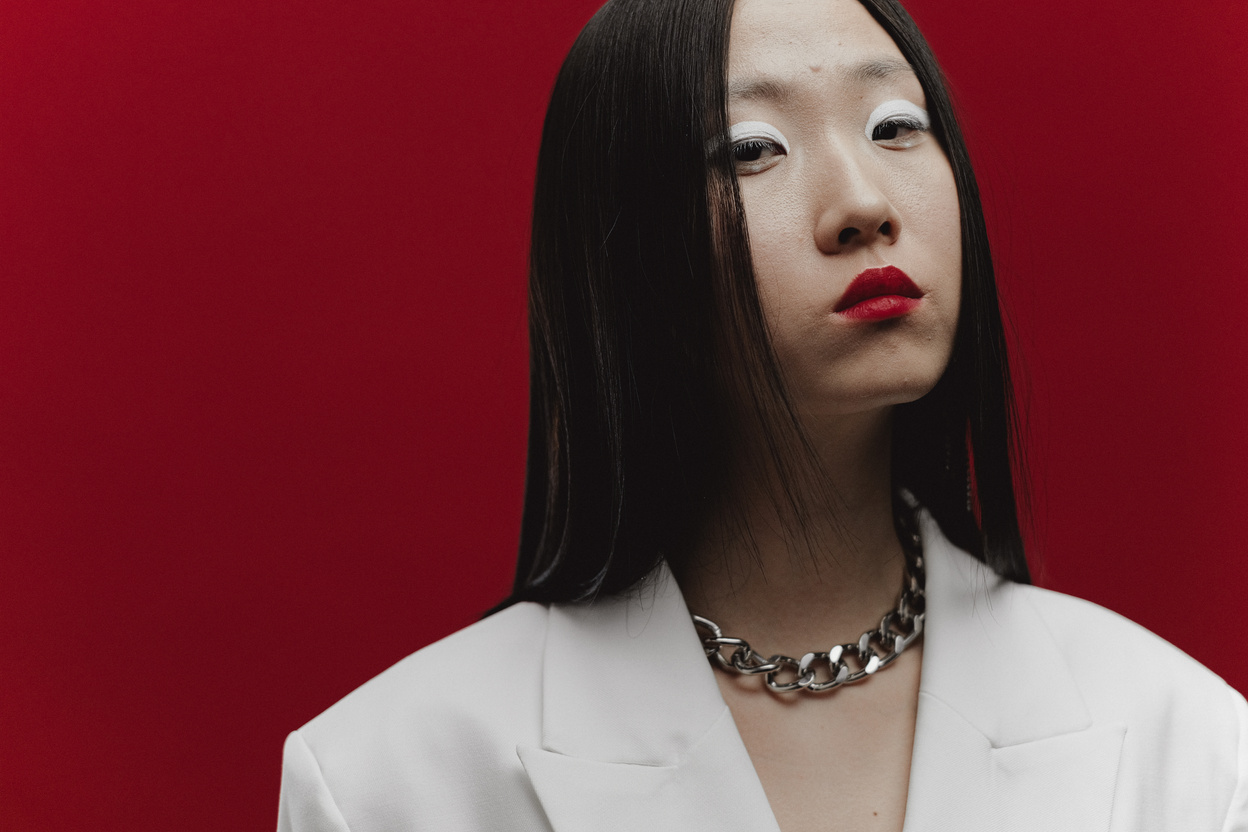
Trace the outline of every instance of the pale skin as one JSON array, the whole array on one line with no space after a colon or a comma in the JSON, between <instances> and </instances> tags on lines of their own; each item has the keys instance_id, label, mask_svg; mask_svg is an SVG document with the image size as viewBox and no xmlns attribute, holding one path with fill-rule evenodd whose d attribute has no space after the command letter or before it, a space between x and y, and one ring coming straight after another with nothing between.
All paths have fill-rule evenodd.
<instances>
[{"instance_id":1,"label":"pale skin","mask_svg":"<svg viewBox=\"0 0 1248 832\"><path fill-rule=\"evenodd\" d=\"M917 399L933 388L949 361L960 300L961 253L957 195L949 163L937 140L924 130L886 125L869 135L871 114L903 111L895 101L926 110L923 90L894 43L856 0L738 0L732 21L729 54L729 124L749 124L747 140L763 142L738 152L737 168L760 296L775 348L799 412L832 478L839 501L813 522L820 552L797 545L776 517L767 477L748 467L730 486L745 495L752 543L743 541L726 518L713 520L701 546L676 575L691 610L707 616L764 653L800 654L855 640L897 602L904 560L893 526L889 454L892 406ZM764 691L759 680L716 672L717 680L782 830L902 830L904 820L920 678L921 640L883 673L828 694L780 697ZM887 265L901 268L924 293L911 313L884 321L852 320L831 310L862 270Z\"/></svg>"}]
</instances>

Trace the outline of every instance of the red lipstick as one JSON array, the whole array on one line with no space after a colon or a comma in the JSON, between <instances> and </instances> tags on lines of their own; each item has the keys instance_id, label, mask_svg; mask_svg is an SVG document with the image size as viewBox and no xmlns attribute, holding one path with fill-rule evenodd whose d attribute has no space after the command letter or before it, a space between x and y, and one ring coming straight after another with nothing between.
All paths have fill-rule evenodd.
<instances>
[{"instance_id":1,"label":"red lipstick","mask_svg":"<svg viewBox=\"0 0 1248 832\"><path fill-rule=\"evenodd\" d=\"M878 321L902 316L916 308L924 294L903 271L892 265L864 270L854 279L834 308L833 312L855 320Z\"/></svg>"}]
</instances>

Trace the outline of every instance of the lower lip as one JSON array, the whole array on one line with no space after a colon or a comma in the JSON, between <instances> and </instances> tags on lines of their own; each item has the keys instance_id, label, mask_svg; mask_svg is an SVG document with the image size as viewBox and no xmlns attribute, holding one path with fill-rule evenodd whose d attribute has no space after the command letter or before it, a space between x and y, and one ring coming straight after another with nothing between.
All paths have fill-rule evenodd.
<instances>
[{"instance_id":1,"label":"lower lip","mask_svg":"<svg viewBox=\"0 0 1248 832\"><path fill-rule=\"evenodd\" d=\"M920 303L922 299L893 295L884 295L869 298L837 313L843 317L855 320L872 321L886 320L903 316L914 310Z\"/></svg>"}]
</instances>

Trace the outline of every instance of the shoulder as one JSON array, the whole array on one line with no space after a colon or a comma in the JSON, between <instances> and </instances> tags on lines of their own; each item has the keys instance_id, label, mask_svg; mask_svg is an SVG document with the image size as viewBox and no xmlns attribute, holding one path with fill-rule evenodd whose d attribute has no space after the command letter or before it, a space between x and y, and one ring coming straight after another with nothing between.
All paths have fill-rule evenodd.
<instances>
[{"instance_id":1,"label":"shoulder","mask_svg":"<svg viewBox=\"0 0 1248 832\"><path fill-rule=\"evenodd\" d=\"M525 828L519 821L529 797L516 746L539 743L541 720L541 667L549 612L545 606L525 602L499 612L414 653L361 686L294 733L287 740L283 764L282 829L380 829L406 825L417 816L442 828ZM446 798L471 783L491 780L498 786L493 792L475 791L479 803L466 805ZM311 813L316 822L301 826L292 819L300 812ZM440 816L440 807L457 806L455 816ZM336 812L343 818L341 826L325 821Z\"/></svg>"},{"instance_id":2,"label":"shoulder","mask_svg":"<svg viewBox=\"0 0 1248 832\"><path fill-rule=\"evenodd\" d=\"M1053 690L1073 685L1080 705L1094 721L1145 721L1160 727L1179 714L1205 714L1211 722L1215 716L1224 737L1236 733L1242 697L1211 671L1173 645L1134 622L1095 603L1032 585L1020 584L998 576L982 562L948 542L934 522L924 515L924 536L928 551L928 624L943 629L935 635L946 649L939 652L943 663L964 673L975 669L966 665L964 652L970 644L981 658L990 656L994 667L1010 668L1009 679L997 680L1002 694L1021 684ZM1206 737L1208 730L1198 730L1195 734Z\"/></svg>"},{"instance_id":3,"label":"shoulder","mask_svg":"<svg viewBox=\"0 0 1248 832\"><path fill-rule=\"evenodd\" d=\"M522 693L539 685L548 610L543 604L519 603L454 633L410 655L352 692L300 729L307 738L358 737L376 730L391 736L396 729L407 728L403 721L416 716L425 731L434 723L472 719L497 723L529 704Z\"/></svg>"},{"instance_id":4,"label":"shoulder","mask_svg":"<svg viewBox=\"0 0 1248 832\"><path fill-rule=\"evenodd\" d=\"M1183 651L1141 626L1099 605L1067 595L1035 587L1010 584L1008 590L1035 609L1061 654L1094 725L1120 724L1125 730L1119 763L1119 784L1134 794L1121 811L1140 816L1128 821L1128 828L1146 828L1148 817L1177 812L1172 819L1181 825L1184 802L1193 801L1192 810L1213 799L1217 816L1226 819L1228 829L1240 829L1232 820L1248 823L1248 704L1240 693Z\"/></svg>"},{"instance_id":5,"label":"shoulder","mask_svg":"<svg viewBox=\"0 0 1248 832\"><path fill-rule=\"evenodd\" d=\"M1224 832L1248 832L1248 702L1214 673L1154 633L1101 606L1060 593L1003 579L980 561L949 543L931 521L923 529L927 561L927 617L920 693L971 725L1014 764L1065 748L1098 749L1096 771L1114 783L1113 829L1220 829ZM1091 762L1072 758L1063 763L1066 771L1086 771Z\"/></svg>"},{"instance_id":6,"label":"shoulder","mask_svg":"<svg viewBox=\"0 0 1248 832\"><path fill-rule=\"evenodd\" d=\"M1107 710L1120 716L1138 712L1164 714L1193 710L1225 717L1224 725L1236 725L1235 703L1243 698L1216 675L1183 651L1136 623L1097 604L1065 594L1033 586L1009 584L1009 590L1019 595L1037 612L1070 669L1092 713Z\"/></svg>"}]
</instances>

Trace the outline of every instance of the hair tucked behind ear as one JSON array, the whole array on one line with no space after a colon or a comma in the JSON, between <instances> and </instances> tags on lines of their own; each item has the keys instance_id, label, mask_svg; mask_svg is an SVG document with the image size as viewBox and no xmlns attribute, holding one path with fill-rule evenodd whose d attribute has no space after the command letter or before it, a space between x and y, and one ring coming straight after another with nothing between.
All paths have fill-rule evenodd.
<instances>
[{"instance_id":1,"label":"hair tucked behind ear","mask_svg":"<svg viewBox=\"0 0 1248 832\"><path fill-rule=\"evenodd\" d=\"M821 490L802 487L825 477L787 396L756 293L742 205L728 146L725 84L732 0L609 0L582 31L559 72L547 114L538 162L530 260L531 398L527 480L518 565L513 593L499 607L522 600L571 601L622 590L645 578L663 558L681 558L701 533L710 508L724 498L733 433L727 414L744 410L768 445L765 460L785 487L787 515L800 530ZM963 238L963 301L951 364L932 393L897 409L894 424L894 484L911 489L953 541L1014 580L1028 580L1016 508L1011 462L1016 428L1002 325L978 190L940 69L913 21L894 0L861 0L913 65L927 95L935 135L950 158L959 195ZM967 502L972 458L976 504ZM727 398L743 396L746 406L729 407Z\"/></svg>"}]
</instances>

